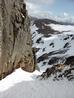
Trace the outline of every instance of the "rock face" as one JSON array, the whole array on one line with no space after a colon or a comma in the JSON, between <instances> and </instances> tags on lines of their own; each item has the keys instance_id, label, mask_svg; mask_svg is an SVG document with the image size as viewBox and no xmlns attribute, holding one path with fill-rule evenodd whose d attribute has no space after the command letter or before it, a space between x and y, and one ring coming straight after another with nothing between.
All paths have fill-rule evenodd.
<instances>
[{"instance_id":1,"label":"rock face","mask_svg":"<svg viewBox=\"0 0 74 98\"><path fill-rule=\"evenodd\" d=\"M34 71L35 65L34 67L35 62L34 64L34 58L32 50L32 44L30 30L30 22L27 12L26 7L26 3L25 5L24 0L0 0L0 15L1 19L0 17L1 32L0 32L2 37L0 38L2 38L1 42L2 42L1 48L0 65L0 75L1 79L5 77L6 75L10 73L16 68L20 67L25 70L30 72Z\"/></svg>"}]
</instances>

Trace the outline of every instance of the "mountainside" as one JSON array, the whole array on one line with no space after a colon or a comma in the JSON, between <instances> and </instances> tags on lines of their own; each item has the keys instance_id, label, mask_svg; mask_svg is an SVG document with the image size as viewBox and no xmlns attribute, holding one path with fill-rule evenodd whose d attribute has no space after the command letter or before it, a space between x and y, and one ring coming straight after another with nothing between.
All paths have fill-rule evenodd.
<instances>
[{"instance_id":1,"label":"mountainside","mask_svg":"<svg viewBox=\"0 0 74 98\"><path fill-rule=\"evenodd\" d=\"M73 80L74 78L74 50L74 25L65 23L52 20L48 19L40 19L34 18L34 21L32 18L31 30L32 34L33 46L34 50L35 48L37 60L37 64L39 67L41 72L41 70L44 72L42 76L42 77L48 77L52 74L54 74L53 72L49 73L50 69L51 70L54 68L51 66L56 65L57 65L57 69L59 69L59 67L61 72L58 71L58 70L54 73L58 74L59 72L59 75L57 76L53 76L56 77L60 77L62 78L63 76L67 78L69 79L67 80ZM45 70L47 67L49 71L45 71ZM46 73L48 73L47 76L46 75ZM56 69L56 66L55 67ZM59 76L60 75L62 76Z\"/></svg>"},{"instance_id":2,"label":"mountainside","mask_svg":"<svg viewBox=\"0 0 74 98\"><path fill-rule=\"evenodd\" d=\"M36 52L36 57L34 54L35 60L36 58L37 56L37 69L32 73L31 73L24 71L20 68L19 68L5 78L1 80L0 81L0 98L46 98L44 97L51 98L74 98L74 92L73 94L74 88L74 81L67 81L69 80L73 80L74 78L74 41L74 26L70 25L61 24L63 25L56 23L58 24L53 23L51 19L51 22L49 23L45 21L47 20L42 19L38 20L40 19L33 18L35 19L31 21L31 29L33 44L34 52ZM59 81L54 81L57 80Z\"/></svg>"},{"instance_id":3,"label":"mountainside","mask_svg":"<svg viewBox=\"0 0 74 98\"><path fill-rule=\"evenodd\" d=\"M24 70L26 71L33 72L35 69L33 56L32 47L32 40L30 32L30 21L26 7L26 4L24 0L0 0L0 79L3 79L4 78L15 70L16 68L20 67Z\"/></svg>"}]
</instances>

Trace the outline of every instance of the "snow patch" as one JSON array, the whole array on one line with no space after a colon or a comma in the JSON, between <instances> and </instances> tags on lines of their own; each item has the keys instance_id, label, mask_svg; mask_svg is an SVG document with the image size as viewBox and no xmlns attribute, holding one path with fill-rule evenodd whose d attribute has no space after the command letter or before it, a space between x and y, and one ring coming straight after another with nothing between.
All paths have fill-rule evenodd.
<instances>
[{"instance_id":1,"label":"snow patch","mask_svg":"<svg viewBox=\"0 0 74 98\"><path fill-rule=\"evenodd\" d=\"M36 76L42 74L36 70L32 73L27 73L29 72L24 71L20 68L18 69L10 75L9 75L4 79L0 81L0 92L4 91L15 85L17 83L19 83L23 81L34 81L33 76Z\"/></svg>"}]
</instances>

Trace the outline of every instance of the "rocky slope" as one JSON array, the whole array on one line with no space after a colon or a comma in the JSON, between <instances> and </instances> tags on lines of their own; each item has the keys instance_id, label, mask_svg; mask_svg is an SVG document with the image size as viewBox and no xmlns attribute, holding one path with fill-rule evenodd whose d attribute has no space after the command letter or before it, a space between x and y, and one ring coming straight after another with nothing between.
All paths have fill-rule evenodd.
<instances>
[{"instance_id":1,"label":"rocky slope","mask_svg":"<svg viewBox=\"0 0 74 98\"><path fill-rule=\"evenodd\" d=\"M28 16L28 13L26 9L26 3L25 5L24 0L0 0L0 45L1 43L0 48L0 54L1 52L0 59L0 79L2 79L12 72L17 68L20 67L24 70L26 71L33 72L35 69L33 56L32 47L32 42L30 30L30 20Z\"/></svg>"},{"instance_id":2,"label":"rocky slope","mask_svg":"<svg viewBox=\"0 0 74 98\"><path fill-rule=\"evenodd\" d=\"M74 78L74 50L74 25L73 25L69 23L60 22L48 19L40 19L34 18L34 19L32 18L31 24L31 28L33 44L33 48L35 49L37 60L37 65L39 66L40 70L40 71L45 72L42 75L43 78L51 76L53 73L54 78L56 78L56 79L65 77L69 80L73 80Z\"/></svg>"}]
</instances>

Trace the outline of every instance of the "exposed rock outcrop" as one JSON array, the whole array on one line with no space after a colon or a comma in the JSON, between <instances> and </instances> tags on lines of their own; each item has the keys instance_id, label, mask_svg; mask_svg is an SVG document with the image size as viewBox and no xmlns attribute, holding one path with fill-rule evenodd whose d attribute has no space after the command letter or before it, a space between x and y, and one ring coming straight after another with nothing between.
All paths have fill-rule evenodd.
<instances>
[{"instance_id":1,"label":"exposed rock outcrop","mask_svg":"<svg viewBox=\"0 0 74 98\"><path fill-rule=\"evenodd\" d=\"M10 73L15 69L19 67L20 67L25 70L30 72L34 71L35 65L34 67L35 62L34 64L34 58L32 50L32 44L30 30L30 20L28 16L26 8L26 3L25 5L24 0L0 0L0 16L2 19L2 29L1 27L2 31L1 30L2 37L1 54L2 54L1 56L0 63L1 61L0 66L0 75L1 79L5 77L6 75Z\"/></svg>"}]
</instances>

